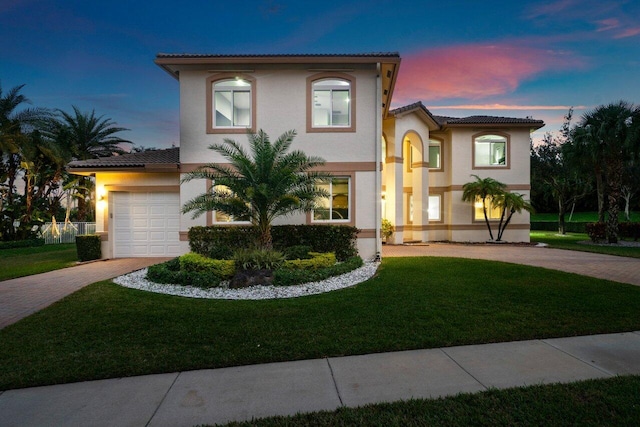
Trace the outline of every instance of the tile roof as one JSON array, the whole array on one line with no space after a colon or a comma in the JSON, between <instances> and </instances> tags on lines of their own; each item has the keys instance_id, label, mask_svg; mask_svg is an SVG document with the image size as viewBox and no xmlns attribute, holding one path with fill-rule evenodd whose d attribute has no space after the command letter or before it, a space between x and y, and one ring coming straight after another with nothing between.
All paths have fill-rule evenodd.
<instances>
[{"instance_id":1,"label":"tile roof","mask_svg":"<svg viewBox=\"0 0 640 427\"><path fill-rule=\"evenodd\" d=\"M356 57L366 58L371 57L399 57L399 52L371 52L369 53L339 54L204 54L182 53L159 53L155 56L158 58L228 58L294 58L300 57L305 58L324 58L339 57L341 58Z\"/></svg>"},{"instance_id":2,"label":"tile roof","mask_svg":"<svg viewBox=\"0 0 640 427\"><path fill-rule=\"evenodd\" d=\"M461 118L456 118L440 116L435 116L439 120L443 120L439 123L443 125L476 125L499 124L522 125L544 126L544 121L528 118L515 118L492 116L477 115Z\"/></svg>"},{"instance_id":3,"label":"tile roof","mask_svg":"<svg viewBox=\"0 0 640 427\"><path fill-rule=\"evenodd\" d=\"M171 147L173 148L158 150L148 150L141 152L87 160L73 161L67 165L70 170L76 169L107 168L143 168L148 165L161 165L174 164L179 165L180 161L179 156L179 147Z\"/></svg>"}]
</instances>

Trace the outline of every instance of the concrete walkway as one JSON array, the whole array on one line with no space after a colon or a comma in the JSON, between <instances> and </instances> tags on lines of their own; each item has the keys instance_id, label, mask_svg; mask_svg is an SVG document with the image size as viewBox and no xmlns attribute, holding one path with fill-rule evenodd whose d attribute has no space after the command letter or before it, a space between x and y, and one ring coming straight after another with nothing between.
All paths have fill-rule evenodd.
<instances>
[{"instance_id":1,"label":"concrete walkway","mask_svg":"<svg viewBox=\"0 0 640 427\"><path fill-rule=\"evenodd\" d=\"M171 258L123 258L118 259L92 262L49 272L0 282L0 329L5 327L44 308L91 283L116 277L169 259Z\"/></svg>"},{"instance_id":2,"label":"concrete walkway","mask_svg":"<svg viewBox=\"0 0 640 427\"><path fill-rule=\"evenodd\" d=\"M246 420L259 417L325 410L413 398L432 398L499 388L566 382L628 374L640 374L640 331L627 333L477 345L309 360L104 380L6 391L0 395L0 426L188 426Z\"/></svg>"},{"instance_id":3,"label":"concrete walkway","mask_svg":"<svg viewBox=\"0 0 640 427\"><path fill-rule=\"evenodd\" d=\"M282 415L413 398L430 398L497 388L566 382L628 374L640 374L640 331L625 333L490 344L320 359L134 377L30 388L0 392L0 426L73 426L77 425L108 426L190 426L204 423L209 424L274 415ZM619 257L524 246L431 244L419 246L384 246L383 256L448 256L497 260L549 268L640 285L640 260ZM138 269L162 260L155 258L98 262L26 278L0 282L0 327L14 322L91 283Z\"/></svg>"}]
</instances>

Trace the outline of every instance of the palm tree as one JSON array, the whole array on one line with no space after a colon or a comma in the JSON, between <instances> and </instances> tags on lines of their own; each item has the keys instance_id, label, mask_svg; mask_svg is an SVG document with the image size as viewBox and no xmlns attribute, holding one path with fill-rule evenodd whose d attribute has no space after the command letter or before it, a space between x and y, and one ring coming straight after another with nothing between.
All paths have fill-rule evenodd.
<instances>
[{"instance_id":1,"label":"palm tree","mask_svg":"<svg viewBox=\"0 0 640 427\"><path fill-rule=\"evenodd\" d=\"M605 183L608 209L608 214L606 230L609 243L618 243L618 215L625 164L629 161L637 158L640 152L640 108L624 101L619 102L600 106L584 115L574 137L576 141L585 145L592 156L597 158L602 168Z\"/></svg>"},{"instance_id":2,"label":"palm tree","mask_svg":"<svg viewBox=\"0 0 640 427\"><path fill-rule=\"evenodd\" d=\"M508 192L505 191L495 196L492 200L493 205L501 209L501 215L498 227L498 235L496 241L501 241L504 232L511 220L515 212L519 213L525 210L532 213L534 210L530 203L524 200L523 194Z\"/></svg>"},{"instance_id":3,"label":"palm tree","mask_svg":"<svg viewBox=\"0 0 640 427\"><path fill-rule=\"evenodd\" d=\"M263 249L272 249L271 224L275 218L301 211L308 212L317 207L316 200L330 195L316 184L330 178L329 174L311 170L324 164L324 160L318 157L310 157L301 151L288 152L296 133L292 130L284 133L272 144L267 134L260 130L257 134L248 134L250 153L235 141L226 138L222 144L215 144L208 147L228 160L227 164L215 163L207 164L188 174L183 178L183 182L195 179L210 179L211 185L208 191L187 202L183 207L183 213L193 211L194 218L208 211L216 211L231 216L237 220L249 220L259 230L258 246Z\"/></svg>"},{"instance_id":4,"label":"palm tree","mask_svg":"<svg viewBox=\"0 0 640 427\"><path fill-rule=\"evenodd\" d=\"M95 109L89 113L83 112L76 106L72 106L73 110L72 114L57 109L58 116L53 123L49 132L49 137L65 144L71 157L76 160L84 160L126 153L121 144L134 144L130 141L122 138L116 134L129 129L117 126L111 119L95 115ZM76 192L75 196L78 201L78 220L83 221L87 219L88 211L88 202L90 193L91 183L87 182L90 178L83 176L78 176L75 183Z\"/></svg>"},{"instance_id":5,"label":"palm tree","mask_svg":"<svg viewBox=\"0 0 640 427\"><path fill-rule=\"evenodd\" d=\"M503 193L506 189L507 185L492 178L481 178L476 175L472 175L476 180L463 185L463 191L462 200L470 202L475 204L479 200L481 200L485 222L489 232L491 240L495 240L493 234L487 214L488 202L492 202L495 197Z\"/></svg>"}]
</instances>

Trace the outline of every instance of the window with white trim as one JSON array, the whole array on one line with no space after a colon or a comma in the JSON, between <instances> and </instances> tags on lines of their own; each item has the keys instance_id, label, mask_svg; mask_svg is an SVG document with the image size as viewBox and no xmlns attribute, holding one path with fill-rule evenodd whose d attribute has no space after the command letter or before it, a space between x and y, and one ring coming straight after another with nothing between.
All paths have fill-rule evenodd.
<instances>
[{"instance_id":1,"label":"window with white trim","mask_svg":"<svg viewBox=\"0 0 640 427\"><path fill-rule=\"evenodd\" d=\"M442 221L441 214L441 195L437 195L429 195L428 200L428 217L429 221Z\"/></svg>"},{"instance_id":2,"label":"window with white trim","mask_svg":"<svg viewBox=\"0 0 640 427\"><path fill-rule=\"evenodd\" d=\"M429 169L441 169L442 167L441 160L442 144L440 140L429 139Z\"/></svg>"},{"instance_id":3,"label":"window with white trim","mask_svg":"<svg viewBox=\"0 0 640 427\"><path fill-rule=\"evenodd\" d=\"M507 166L507 152L508 146L506 137L502 135L488 134L475 137L474 142L474 167L496 167Z\"/></svg>"},{"instance_id":4,"label":"window with white trim","mask_svg":"<svg viewBox=\"0 0 640 427\"><path fill-rule=\"evenodd\" d=\"M312 125L315 128L328 127L351 127L351 84L348 80L329 78L314 81L312 84Z\"/></svg>"},{"instance_id":5,"label":"window with white trim","mask_svg":"<svg viewBox=\"0 0 640 427\"><path fill-rule=\"evenodd\" d=\"M319 222L326 221L342 221L346 222L350 220L351 215L350 210L350 202L351 198L350 191L350 177L334 177L327 181L319 184L319 187L324 189L331 196L328 198L323 198L319 200L320 207L314 210L312 215L313 221Z\"/></svg>"},{"instance_id":6,"label":"window with white trim","mask_svg":"<svg viewBox=\"0 0 640 427\"><path fill-rule=\"evenodd\" d=\"M214 128L248 128L252 126L251 120L252 118L251 110L252 104L252 86L250 82L240 78L223 80L214 82L211 89L213 92L213 113L212 122Z\"/></svg>"}]
</instances>

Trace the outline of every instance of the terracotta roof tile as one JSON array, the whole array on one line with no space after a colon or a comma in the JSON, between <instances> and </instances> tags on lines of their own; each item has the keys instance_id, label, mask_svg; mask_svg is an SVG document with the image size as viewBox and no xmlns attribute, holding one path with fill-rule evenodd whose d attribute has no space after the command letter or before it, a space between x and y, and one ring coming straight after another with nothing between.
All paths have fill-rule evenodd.
<instances>
[{"instance_id":1,"label":"terracotta roof tile","mask_svg":"<svg viewBox=\"0 0 640 427\"><path fill-rule=\"evenodd\" d=\"M130 153L122 155L101 158L70 162L68 166L71 170L76 169L100 168L137 167L143 167L154 164L174 164L178 165L180 163L179 154L179 147L159 150L148 150L137 153Z\"/></svg>"},{"instance_id":2,"label":"terracotta roof tile","mask_svg":"<svg viewBox=\"0 0 640 427\"><path fill-rule=\"evenodd\" d=\"M399 57L399 52L371 52L369 53L341 54L235 54L231 55L227 54L205 54L183 53L158 53L155 58L230 58L228 59L237 58L286 58L301 57L315 58L338 57L360 57L364 58L371 57Z\"/></svg>"}]
</instances>

